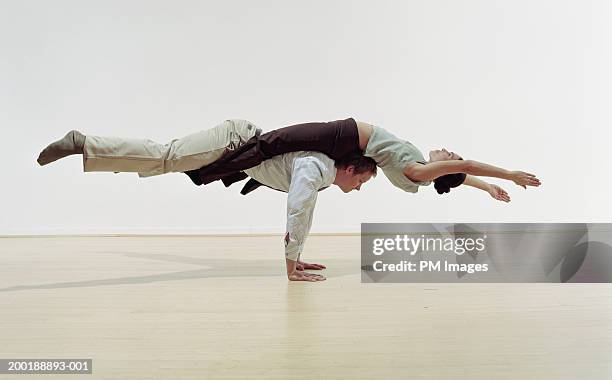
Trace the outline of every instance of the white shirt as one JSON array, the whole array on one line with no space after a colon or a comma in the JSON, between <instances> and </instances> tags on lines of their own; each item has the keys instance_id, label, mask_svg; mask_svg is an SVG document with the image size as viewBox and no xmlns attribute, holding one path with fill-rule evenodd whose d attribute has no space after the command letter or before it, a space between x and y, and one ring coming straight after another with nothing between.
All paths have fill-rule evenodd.
<instances>
[{"instance_id":1,"label":"white shirt","mask_svg":"<svg viewBox=\"0 0 612 380\"><path fill-rule=\"evenodd\" d=\"M364 156L373 158L393 185L407 192L417 193L419 186L431 184L431 181L414 182L408 179L404 173L404 170L407 164L413 162L424 161L423 155L414 145L407 141L398 138L384 129L373 125L373 130L365 150Z\"/></svg>"},{"instance_id":2,"label":"white shirt","mask_svg":"<svg viewBox=\"0 0 612 380\"><path fill-rule=\"evenodd\" d=\"M243 171L250 177L265 185L288 193L287 202L287 220L285 240L285 257L297 262L303 249L304 243L312 224L312 217L317 197L318 191L332 184L336 176L336 169L334 165L334 161L323 153L307 151L302 151L279 155L267 160L256 166Z\"/></svg>"}]
</instances>

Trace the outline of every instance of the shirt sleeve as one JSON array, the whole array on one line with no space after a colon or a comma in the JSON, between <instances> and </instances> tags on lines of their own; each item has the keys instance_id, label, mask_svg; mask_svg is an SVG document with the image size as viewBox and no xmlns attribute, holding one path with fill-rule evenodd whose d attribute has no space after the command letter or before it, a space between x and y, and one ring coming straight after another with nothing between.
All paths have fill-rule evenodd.
<instances>
[{"instance_id":1,"label":"shirt sleeve","mask_svg":"<svg viewBox=\"0 0 612 380\"><path fill-rule=\"evenodd\" d=\"M314 209L316 202L318 190L323 187L323 182L322 163L311 157L305 157L294 160L291 181L288 193L287 202L287 221L285 239L285 255L287 259L294 261L298 261L303 248L306 237L310 231Z\"/></svg>"}]
</instances>

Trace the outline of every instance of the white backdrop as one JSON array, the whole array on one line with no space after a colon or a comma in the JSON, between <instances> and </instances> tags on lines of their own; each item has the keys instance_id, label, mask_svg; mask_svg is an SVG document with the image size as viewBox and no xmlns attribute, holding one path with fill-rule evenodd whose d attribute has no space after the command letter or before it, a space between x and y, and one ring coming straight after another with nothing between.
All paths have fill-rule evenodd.
<instances>
[{"instance_id":1,"label":"white backdrop","mask_svg":"<svg viewBox=\"0 0 612 380\"><path fill-rule=\"evenodd\" d=\"M244 118L267 130L297 123L351 117L381 126L420 147L425 155L429 149L445 147L467 157L514 170L534 171L544 183L541 188L524 190L509 182L494 180L509 191L512 203L498 202L482 191L463 187L439 197L431 185L412 195L393 188L382 174L357 193L343 194L336 186L320 193L312 231L344 232L359 231L360 222L607 222L611 220L609 128L611 124L612 6L607 1L490 1L162 1L22 1L0 2L0 117L3 157L0 234L283 232L286 195L264 188L245 197L239 194L240 185L195 187L183 173L141 179L133 173L83 173L81 156L74 156L40 168L35 160L42 147L74 128L86 134L149 138L162 142L213 126L228 118Z\"/></svg>"}]
</instances>

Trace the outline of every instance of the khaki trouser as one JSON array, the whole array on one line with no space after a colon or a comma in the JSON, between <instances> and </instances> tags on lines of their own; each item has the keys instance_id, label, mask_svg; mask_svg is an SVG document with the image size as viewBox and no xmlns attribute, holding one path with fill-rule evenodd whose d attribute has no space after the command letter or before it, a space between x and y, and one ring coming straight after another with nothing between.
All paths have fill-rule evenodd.
<instances>
[{"instance_id":1,"label":"khaki trouser","mask_svg":"<svg viewBox=\"0 0 612 380\"><path fill-rule=\"evenodd\" d=\"M254 135L261 133L260 129L248 121L235 119L225 121L211 129L198 132L179 139L175 139L164 145L148 139L129 139L116 137L94 136L86 135L83 157L84 172L98 171L119 172L138 172L140 177L147 177L172 172L182 172L199 168L212 163L227 153L242 145Z\"/></svg>"}]
</instances>

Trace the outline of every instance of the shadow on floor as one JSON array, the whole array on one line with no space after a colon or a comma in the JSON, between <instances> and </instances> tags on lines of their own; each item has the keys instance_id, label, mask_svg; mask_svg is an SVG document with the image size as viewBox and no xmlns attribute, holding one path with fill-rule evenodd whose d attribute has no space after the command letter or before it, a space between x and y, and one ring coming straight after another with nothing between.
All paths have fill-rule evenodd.
<instances>
[{"instance_id":1,"label":"shadow on floor","mask_svg":"<svg viewBox=\"0 0 612 380\"><path fill-rule=\"evenodd\" d=\"M124 253L124 257L136 258L202 266L207 268L165 273L152 275L123 277L85 281L63 282L33 285L20 285L4 288L0 288L0 292L5 292L26 290L105 286L112 285L141 284L168 281L175 281L196 279L215 278L262 277L285 277L285 268L283 260L251 260L229 259L212 259L166 254ZM322 271L309 271L315 273L321 273L330 278L356 274L360 273L359 263L352 260L326 260L322 263L329 269Z\"/></svg>"}]
</instances>

